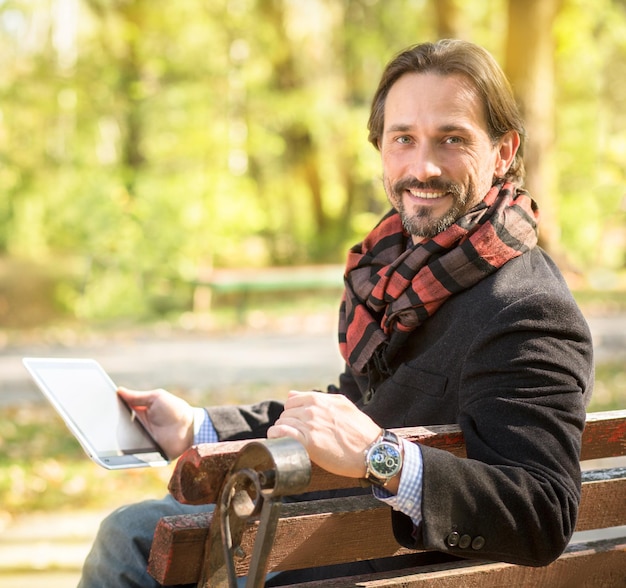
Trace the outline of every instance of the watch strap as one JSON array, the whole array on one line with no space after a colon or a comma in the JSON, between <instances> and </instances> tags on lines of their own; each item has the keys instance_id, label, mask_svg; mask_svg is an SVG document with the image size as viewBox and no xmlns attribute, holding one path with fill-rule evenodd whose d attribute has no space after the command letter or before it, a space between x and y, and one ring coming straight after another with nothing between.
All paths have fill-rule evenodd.
<instances>
[{"instance_id":1,"label":"watch strap","mask_svg":"<svg viewBox=\"0 0 626 588\"><path fill-rule=\"evenodd\" d=\"M381 434L378 439L371 444L365 451L366 461L366 471L365 480L370 483L379 487L384 487L393 476L386 478L381 478L375 475L373 471L370 468L367 458L372 448L376 445L382 442L386 442L396 446L401 455L401 441L397 434L391 431L382 428ZM401 457L400 466L402 463L402 459Z\"/></svg>"},{"instance_id":2,"label":"watch strap","mask_svg":"<svg viewBox=\"0 0 626 588\"><path fill-rule=\"evenodd\" d=\"M386 441L390 443L394 444L400 447L400 439L397 434L392 431L387 430L383 428L382 435L379 441Z\"/></svg>"}]
</instances>

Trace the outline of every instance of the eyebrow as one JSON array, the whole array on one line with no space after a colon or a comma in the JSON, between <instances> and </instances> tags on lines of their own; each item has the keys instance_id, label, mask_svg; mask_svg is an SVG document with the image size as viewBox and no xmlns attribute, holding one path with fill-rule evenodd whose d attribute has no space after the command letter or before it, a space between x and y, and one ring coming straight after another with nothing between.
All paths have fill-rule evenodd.
<instances>
[{"instance_id":1,"label":"eyebrow","mask_svg":"<svg viewBox=\"0 0 626 588\"><path fill-rule=\"evenodd\" d=\"M388 128L386 132L405 132L410 130L412 128L408 125L404 124L394 124Z\"/></svg>"},{"instance_id":2,"label":"eyebrow","mask_svg":"<svg viewBox=\"0 0 626 588\"><path fill-rule=\"evenodd\" d=\"M457 132L462 132L467 133L471 131L466 126L455 124L446 124L441 126L437 130L444 133ZM403 132L408 132L412 130L412 125L401 123L397 123L392 125L385 131L386 133Z\"/></svg>"}]
</instances>

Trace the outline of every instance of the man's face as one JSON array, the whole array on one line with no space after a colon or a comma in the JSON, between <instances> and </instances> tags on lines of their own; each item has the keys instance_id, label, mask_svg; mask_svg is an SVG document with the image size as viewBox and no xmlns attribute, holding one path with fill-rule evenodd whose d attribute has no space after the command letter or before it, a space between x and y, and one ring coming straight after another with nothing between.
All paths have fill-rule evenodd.
<instances>
[{"instance_id":1,"label":"man's face","mask_svg":"<svg viewBox=\"0 0 626 588\"><path fill-rule=\"evenodd\" d=\"M433 73L408 73L398 79L390 89L385 104L383 133L380 145L385 190L390 203L400 214L404 225L416 242L435 235L449 227L460 217L482 200L492 185L495 177L504 175L513 158L520 140L514 132L508 132L495 146L488 135L484 110L478 95L469 79L457 74L444 76Z\"/></svg>"}]
</instances>

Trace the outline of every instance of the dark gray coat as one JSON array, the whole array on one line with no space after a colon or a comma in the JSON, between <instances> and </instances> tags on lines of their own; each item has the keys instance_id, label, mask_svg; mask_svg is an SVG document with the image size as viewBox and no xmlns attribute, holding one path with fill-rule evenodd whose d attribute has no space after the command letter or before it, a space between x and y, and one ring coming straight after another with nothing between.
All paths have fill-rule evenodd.
<instances>
[{"instance_id":1,"label":"dark gray coat","mask_svg":"<svg viewBox=\"0 0 626 588\"><path fill-rule=\"evenodd\" d=\"M328 391L345 394L383 428L458 423L466 436L468 459L457 458L442 450L422 447L424 466L422 507L423 521L417 531L407 516L393 512L394 529L399 542L407 547L433 549L450 554L530 565L545 565L560 555L574 530L580 496L579 454L584 420L593 380L592 342L589 330L558 269L543 251L537 248L513 260L470 289L449 299L407 342L393 365L393 375L382 383L368 403L364 402L367 378L354 376L348 368L341 376L339 387L331 386ZM281 403L267 402L251 407L213 407L208 410L221 440L264 436L269 425L281 414Z\"/></svg>"}]
</instances>

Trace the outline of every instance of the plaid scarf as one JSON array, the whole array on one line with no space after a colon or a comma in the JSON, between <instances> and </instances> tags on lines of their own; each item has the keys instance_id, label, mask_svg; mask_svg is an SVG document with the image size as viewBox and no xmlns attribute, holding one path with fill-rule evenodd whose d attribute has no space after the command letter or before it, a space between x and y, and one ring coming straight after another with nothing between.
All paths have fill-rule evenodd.
<instances>
[{"instance_id":1,"label":"plaid scarf","mask_svg":"<svg viewBox=\"0 0 626 588\"><path fill-rule=\"evenodd\" d=\"M512 259L536 246L538 211L535 203L528 194L509 183L499 183L492 187L482 202L432 239L413 245L396 210L391 210L362 242L351 249L348 255L344 279L345 289L340 311L339 328L339 345L342 356L357 373L370 376L370 389L391 373L389 366L395 354L409 334L435 313L450 296L468 289Z\"/></svg>"}]
</instances>

